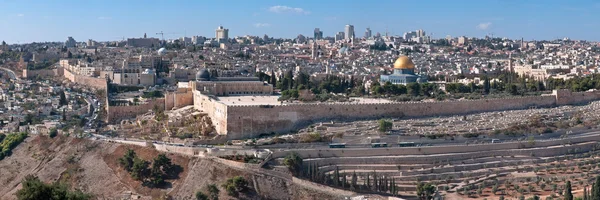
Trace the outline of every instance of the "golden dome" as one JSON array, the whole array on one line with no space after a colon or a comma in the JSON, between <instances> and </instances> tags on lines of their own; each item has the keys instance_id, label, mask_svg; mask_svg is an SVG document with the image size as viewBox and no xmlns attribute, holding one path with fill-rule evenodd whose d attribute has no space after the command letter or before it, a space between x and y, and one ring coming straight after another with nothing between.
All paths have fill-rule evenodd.
<instances>
[{"instance_id":1,"label":"golden dome","mask_svg":"<svg viewBox=\"0 0 600 200\"><path fill-rule=\"evenodd\" d=\"M413 69L415 68L414 64L410 58L406 56L402 55L394 62L394 69Z\"/></svg>"}]
</instances>

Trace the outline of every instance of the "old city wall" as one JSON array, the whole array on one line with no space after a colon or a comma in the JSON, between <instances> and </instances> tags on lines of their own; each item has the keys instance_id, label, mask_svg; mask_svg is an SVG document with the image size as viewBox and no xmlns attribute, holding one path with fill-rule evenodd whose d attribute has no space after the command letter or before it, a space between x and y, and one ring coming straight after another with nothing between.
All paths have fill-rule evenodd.
<instances>
[{"instance_id":1,"label":"old city wall","mask_svg":"<svg viewBox=\"0 0 600 200\"><path fill-rule=\"evenodd\" d=\"M151 110L156 106L164 110L165 102L165 98L158 98L149 101L143 104L131 106L107 106L107 113L108 117L107 120L111 123L118 122L121 120L129 118L134 118L138 115L144 114Z\"/></svg>"},{"instance_id":2,"label":"old city wall","mask_svg":"<svg viewBox=\"0 0 600 200\"><path fill-rule=\"evenodd\" d=\"M504 110L525 109L532 107L551 107L556 105L556 97L551 95L549 96L543 96L512 98L434 102L405 102L383 103L367 103L363 104L351 103L322 103L263 106L227 106L227 134L229 139L251 138L263 133L282 133L297 129L311 123L335 119L338 120L376 119L390 117L422 117L452 115L460 115L473 113Z\"/></svg>"},{"instance_id":3,"label":"old city wall","mask_svg":"<svg viewBox=\"0 0 600 200\"><path fill-rule=\"evenodd\" d=\"M70 71L63 68L61 68L63 72L64 77L72 82L82 85L97 89L102 89L106 91L108 86L106 79L102 78L97 78L79 75L71 73Z\"/></svg>"},{"instance_id":4,"label":"old city wall","mask_svg":"<svg viewBox=\"0 0 600 200\"><path fill-rule=\"evenodd\" d=\"M594 101L600 99L600 91L582 92L572 92L567 89L560 89L562 90L557 90L553 91L553 95L555 95L557 100L556 100L558 105L580 104L589 102Z\"/></svg>"},{"instance_id":5,"label":"old city wall","mask_svg":"<svg viewBox=\"0 0 600 200\"><path fill-rule=\"evenodd\" d=\"M176 91L165 94L165 108L166 110L170 110L174 108L180 108L186 106L195 104L194 103L192 90L188 88L181 88Z\"/></svg>"},{"instance_id":6,"label":"old city wall","mask_svg":"<svg viewBox=\"0 0 600 200\"><path fill-rule=\"evenodd\" d=\"M212 124L215 128L215 130L218 134L223 135L228 134L228 116L227 118L229 106L228 106L209 96L201 94L199 91L195 90L193 92L193 102L194 108L202 112L207 113L211 120Z\"/></svg>"},{"instance_id":7,"label":"old city wall","mask_svg":"<svg viewBox=\"0 0 600 200\"><path fill-rule=\"evenodd\" d=\"M63 69L60 67L56 69L48 69L32 70L24 69L22 74L23 78L30 79L38 77L48 77L63 76Z\"/></svg>"}]
</instances>

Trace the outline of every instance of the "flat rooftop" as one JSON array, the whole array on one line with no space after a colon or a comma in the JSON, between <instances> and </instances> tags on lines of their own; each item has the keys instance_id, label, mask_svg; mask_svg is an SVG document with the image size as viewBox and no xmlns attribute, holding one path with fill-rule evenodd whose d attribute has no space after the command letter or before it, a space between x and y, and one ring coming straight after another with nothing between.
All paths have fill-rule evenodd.
<instances>
[{"instance_id":1,"label":"flat rooftop","mask_svg":"<svg viewBox=\"0 0 600 200\"><path fill-rule=\"evenodd\" d=\"M217 97L219 102L223 103L227 105L269 105L300 104L304 104L301 102L279 102L278 99L280 96L276 95L272 96L262 96L256 95L258 96L223 96ZM354 103L388 103L393 102L385 99L365 98L349 98ZM321 103L317 101L318 102L306 102L309 103Z\"/></svg>"}]
</instances>

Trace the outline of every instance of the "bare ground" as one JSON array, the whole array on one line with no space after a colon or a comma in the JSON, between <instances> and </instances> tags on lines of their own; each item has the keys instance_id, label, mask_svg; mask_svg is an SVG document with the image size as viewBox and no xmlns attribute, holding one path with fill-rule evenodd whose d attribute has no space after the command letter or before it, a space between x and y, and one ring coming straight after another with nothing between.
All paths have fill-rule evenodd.
<instances>
[{"instance_id":1,"label":"bare ground","mask_svg":"<svg viewBox=\"0 0 600 200\"><path fill-rule=\"evenodd\" d=\"M176 199L192 199L197 190L207 194L206 186L210 184L216 184L221 191L219 199L231 199L220 185L228 178L235 176L242 176L247 179L252 190L248 195L243 195L239 199L336 199L336 197L323 194L296 186L278 178L250 173L230 168L225 165L205 159L187 157L176 154L167 154L174 164L180 165L183 169L178 179L166 180L168 184L163 188L150 188L142 186L141 182L133 180L128 173L119 166L117 159L123 155L128 148L134 149L139 157L149 161L161 152L148 148L72 138L61 136L52 139L45 136L32 136L16 148L11 156L0 161L0 200L16 199L15 194L21 187L20 182L25 176L32 174L39 177L42 181L49 182L60 181L68 184L72 187L94 195L99 199L120 199L124 197L129 197L128 193L136 194L143 199L156 199L168 195Z\"/></svg>"}]
</instances>

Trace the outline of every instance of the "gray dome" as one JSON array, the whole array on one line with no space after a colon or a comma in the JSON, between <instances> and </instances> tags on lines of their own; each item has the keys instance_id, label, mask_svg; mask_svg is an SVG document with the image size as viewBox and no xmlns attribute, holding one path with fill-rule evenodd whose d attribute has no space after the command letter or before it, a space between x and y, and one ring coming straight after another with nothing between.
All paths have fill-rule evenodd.
<instances>
[{"instance_id":1,"label":"gray dome","mask_svg":"<svg viewBox=\"0 0 600 200\"><path fill-rule=\"evenodd\" d=\"M210 74L207 69L203 69L199 70L196 74L196 80L199 81L209 81L210 79Z\"/></svg>"}]
</instances>

